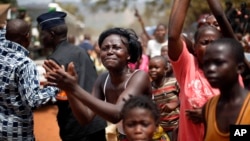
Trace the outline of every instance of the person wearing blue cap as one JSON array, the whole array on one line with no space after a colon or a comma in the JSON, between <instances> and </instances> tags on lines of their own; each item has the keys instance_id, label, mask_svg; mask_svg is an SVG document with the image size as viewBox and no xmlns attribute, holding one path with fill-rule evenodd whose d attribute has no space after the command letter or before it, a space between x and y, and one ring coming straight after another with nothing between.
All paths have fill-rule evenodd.
<instances>
[{"instance_id":1,"label":"person wearing blue cap","mask_svg":"<svg viewBox=\"0 0 250 141\"><path fill-rule=\"evenodd\" d=\"M68 28L65 22L65 18L67 14L63 12L58 12L57 11L44 13L37 17L37 21L39 25L41 42L44 47L53 49L52 54L47 58L53 60L60 65L68 66L69 62L74 62L78 76L79 76L78 82L80 86L89 92L91 92L95 81L97 77L97 73L93 63L85 50L79 47L75 46L67 41L67 32ZM65 97L63 100L58 98L57 104L58 106L58 112L57 117L58 123L60 130L60 136L63 141L106 141L105 134L106 121L98 116L95 117L94 120L86 125L81 125L75 118L70 105L69 101Z\"/></svg>"}]
</instances>

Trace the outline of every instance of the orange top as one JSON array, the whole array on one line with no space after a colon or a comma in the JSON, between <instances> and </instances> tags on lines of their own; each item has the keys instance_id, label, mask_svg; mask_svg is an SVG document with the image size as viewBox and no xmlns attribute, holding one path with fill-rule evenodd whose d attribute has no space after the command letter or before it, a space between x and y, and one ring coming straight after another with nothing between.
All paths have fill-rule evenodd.
<instances>
[{"instance_id":1,"label":"orange top","mask_svg":"<svg viewBox=\"0 0 250 141\"><path fill-rule=\"evenodd\" d=\"M59 100L65 101L68 100L67 95L68 94L64 91L62 90L56 95L56 99Z\"/></svg>"},{"instance_id":2,"label":"orange top","mask_svg":"<svg viewBox=\"0 0 250 141\"><path fill-rule=\"evenodd\" d=\"M210 99L206 105L205 110L205 119L207 123L206 133L204 141L229 141L230 136L229 133L224 133L219 130L217 126L216 115L216 107L219 99L219 95ZM237 125L246 124L250 124L250 117L249 119L250 111L250 106L249 102L250 98L250 93L249 93L244 102L241 109L240 114L239 114L235 124Z\"/></svg>"}]
</instances>

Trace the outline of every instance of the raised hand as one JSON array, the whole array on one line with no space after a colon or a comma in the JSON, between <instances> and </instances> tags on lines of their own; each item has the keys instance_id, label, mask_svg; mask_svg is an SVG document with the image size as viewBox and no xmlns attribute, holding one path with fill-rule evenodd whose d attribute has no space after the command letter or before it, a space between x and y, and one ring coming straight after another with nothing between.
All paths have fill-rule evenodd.
<instances>
[{"instance_id":1,"label":"raised hand","mask_svg":"<svg viewBox=\"0 0 250 141\"><path fill-rule=\"evenodd\" d=\"M54 86L59 88L67 92L70 92L74 89L72 88L78 84L78 76L74 68L74 66L73 62L69 63L67 70L67 72L65 71L64 66L60 67L58 64L51 60L46 60L44 63L43 67L45 68L46 72L45 77L47 80L47 85Z\"/></svg>"}]
</instances>

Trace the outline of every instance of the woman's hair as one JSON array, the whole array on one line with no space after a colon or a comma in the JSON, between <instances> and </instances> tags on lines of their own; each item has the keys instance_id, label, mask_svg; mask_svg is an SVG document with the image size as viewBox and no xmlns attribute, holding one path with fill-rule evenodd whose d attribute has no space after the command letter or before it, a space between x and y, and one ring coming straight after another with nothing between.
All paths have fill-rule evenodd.
<instances>
[{"instance_id":1,"label":"woman's hair","mask_svg":"<svg viewBox=\"0 0 250 141\"><path fill-rule=\"evenodd\" d=\"M105 31L100 34L98 42L100 48L102 44L104 40L104 39L110 35L115 34L121 36L121 40L124 45L126 45L127 48L130 55L130 60L128 61L134 63L141 59L142 53L142 47L137 35L136 34L133 29L127 29L116 27L117 28L112 28Z\"/></svg>"},{"instance_id":2,"label":"woman's hair","mask_svg":"<svg viewBox=\"0 0 250 141\"><path fill-rule=\"evenodd\" d=\"M159 122L160 117L160 113L159 109L158 109L156 104L148 97L141 95L139 96L135 96L131 97L128 101L126 101L121 112L121 116L123 120L124 119L128 113L130 111L135 108L140 108L145 109L151 112L152 115L157 125Z\"/></svg>"},{"instance_id":3,"label":"woman's hair","mask_svg":"<svg viewBox=\"0 0 250 141\"><path fill-rule=\"evenodd\" d=\"M207 30L212 30L216 32L218 32L219 35L222 36L221 32L214 27L209 25L205 25L203 26L202 26L199 28L198 29L195 33L194 36L194 42L198 42L197 41L202 34L200 34Z\"/></svg>"},{"instance_id":4,"label":"woman's hair","mask_svg":"<svg viewBox=\"0 0 250 141\"><path fill-rule=\"evenodd\" d=\"M165 66L168 66L168 62L167 58L164 57L160 55L159 55L152 57L151 60L156 59L157 60L161 60Z\"/></svg>"}]
</instances>

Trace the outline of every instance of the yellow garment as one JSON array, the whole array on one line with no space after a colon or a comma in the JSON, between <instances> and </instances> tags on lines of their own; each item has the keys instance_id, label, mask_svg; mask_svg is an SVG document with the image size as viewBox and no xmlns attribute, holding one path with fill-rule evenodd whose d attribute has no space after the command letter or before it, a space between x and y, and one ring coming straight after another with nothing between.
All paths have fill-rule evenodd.
<instances>
[{"instance_id":1,"label":"yellow garment","mask_svg":"<svg viewBox=\"0 0 250 141\"><path fill-rule=\"evenodd\" d=\"M166 134L161 126L158 126L157 131L154 133L153 138L154 141L170 141L170 140L167 134Z\"/></svg>"},{"instance_id":2,"label":"yellow garment","mask_svg":"<svg viewBox=\"0 0 250 141\"><path fill-rule=\"evenodd\" d=\"M209 100L206 105L205 110L205 118L207 125L205 139L204 141L229 141L230 136L229 133L223 133L219 130L217 126L216 115L215 116L216 111L216 107L219 99L219 95L218 95ZM244 102L235 124L237 125L250 124L250 117L249 119L250 111L250 106L249 102L250 98L250 93L249 93Z\"/></svg>"},{"instance_id":3,"label":"yellow garment","mask_svg":"<svg viewBox=\"0 0 250 141\"><path fill-rule=\"evenodd\" d=\"M116 124L111 123L107 121L108 126L105 128L106 132L106 137L107 141L117 141L117 131Z\"/></svg>"}]
</instances>

